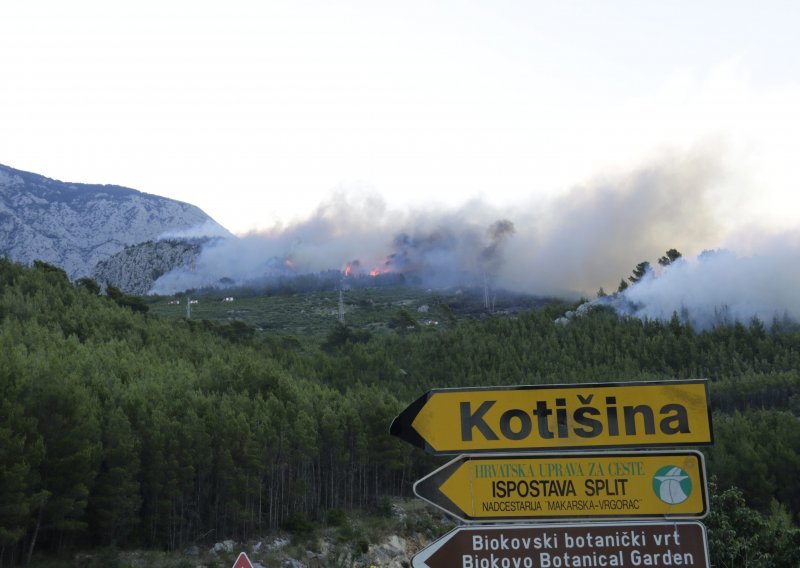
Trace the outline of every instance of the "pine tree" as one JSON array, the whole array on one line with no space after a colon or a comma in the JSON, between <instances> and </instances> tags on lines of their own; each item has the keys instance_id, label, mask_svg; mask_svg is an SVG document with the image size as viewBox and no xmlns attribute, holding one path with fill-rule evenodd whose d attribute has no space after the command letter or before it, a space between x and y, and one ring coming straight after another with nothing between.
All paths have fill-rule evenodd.
<instances>
[{"instance_id":1,"label":"pine tree","mask_svg":"<svg viewBox=\"0 0 800 568\"><path fill-rule=\"evenodd\" d=\"M659 265L666 267L676 261L677 259L682 257L680 252L673 248L666 251L665 255L659 258L658 261Z\"/></svg>"},{"instance_id":2,"label":"pine tree","mask_svg":"<svg viewBox=\"0 0 800 568\"><path fill-rule=\"evenodd\" d=\"M647 273L650 269L650 262L644 261L638 264L634 269L632 275L628 277L628 280L634 284L642 280Z\"/></svg>"}]
</instances>

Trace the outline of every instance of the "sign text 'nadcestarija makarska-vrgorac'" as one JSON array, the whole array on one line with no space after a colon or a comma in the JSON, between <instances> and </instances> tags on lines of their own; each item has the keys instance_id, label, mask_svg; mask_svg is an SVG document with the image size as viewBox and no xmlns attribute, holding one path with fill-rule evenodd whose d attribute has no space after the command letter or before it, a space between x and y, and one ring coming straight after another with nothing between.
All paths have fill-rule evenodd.
<instances>
[{"instance_id":1,"label":"sign text 'nadcestarija makarska-vrgorac'","mask_svg":"<svg viewBox=\"0 0 800 568\"><path fill-rule=\"evenodd\" d=\"M713 442L707 380L676 380L620 383L433 389L413 403L393 421L389 432L433 454L561 449L687 446L709 445Z\"/></svg>"}]
</instances>

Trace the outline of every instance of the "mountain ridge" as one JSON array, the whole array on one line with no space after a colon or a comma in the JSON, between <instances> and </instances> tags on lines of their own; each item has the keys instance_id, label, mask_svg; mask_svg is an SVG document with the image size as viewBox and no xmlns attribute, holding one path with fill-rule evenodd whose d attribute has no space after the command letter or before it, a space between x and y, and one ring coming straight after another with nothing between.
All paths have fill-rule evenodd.
<instances>
[{"instance_id":1,"label":"mountain ridge","mask_svg":"<svg viewBox=\"0 0 800 568\"><path fill-rule=\"evenodd\" d=\"M123 186L65 182L0 164L0 255L26 264L38 259L62 267L72 279L91 275L99 262L109 259L126 247L149 241L155 241L166 235L175 238L184 232L187 236L231 236L229 232L196 206Z\"/></svg>"}]
</instances>

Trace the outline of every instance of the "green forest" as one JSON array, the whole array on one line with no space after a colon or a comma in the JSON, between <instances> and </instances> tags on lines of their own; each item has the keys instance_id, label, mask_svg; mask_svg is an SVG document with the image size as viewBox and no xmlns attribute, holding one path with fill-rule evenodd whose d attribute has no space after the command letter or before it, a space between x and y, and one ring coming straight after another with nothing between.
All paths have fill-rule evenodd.
<instances>
[{"instance_id":1,"label":"green forest","mask_svg":"<svg viewBox=\"0 0 800 568\"><path fill-rule=\"evenodd\" d=\"M667 322L620 318L607 309L596 309L561 326L553 322L575 305L552 302L518 312L457 317L444 298L436 307L442 324L422 326L414 312L398 306L384 327L332 324L311 338L278 329L258 330L248 322L164 317L149 309L148 302L84 278L72 283L62 270L39 261L29 268L0 258L0 566L23 565L42 553L58 555L82 548L109 547L179 550L189 544L229 538L244 539L276 529L320 523L331 510L377 507L386 497L411 496L412 483L444 463L389 435L389 423L404 408L431 388L705 378L709 380L715 444L703 449L712 486L711 513L704 521L715 566L800 566L800 327L787 321L737 323L699 332L676 317Z\"/></svg>"}]
</instances>

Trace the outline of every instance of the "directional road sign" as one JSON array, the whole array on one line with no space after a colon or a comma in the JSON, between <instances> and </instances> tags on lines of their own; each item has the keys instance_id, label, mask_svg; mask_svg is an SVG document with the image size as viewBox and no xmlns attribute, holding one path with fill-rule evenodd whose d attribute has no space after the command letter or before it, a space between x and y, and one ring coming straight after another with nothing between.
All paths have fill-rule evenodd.
<instances>
[{"instance_id":1,"label":"directional road sign","mask_svg":"<svg viewBox=\"0 0 800 568\"><path fill-rule=\"evenodd\" d=\"M412 562L413 568L537 568L635 566L679 566L709 568L705 526L698 522L653 523L602 523L473 526L456 528L416 555Z\"/></svg>"},{"instance_id":2,"label":"directional road sign","mask_svg":"<svg viewBox=\"0 0 800 568\"><path fill-rule=\"evenodd\" d=\"M560 454L488 454L460 456L419 481L413 486L416 495L458 518L467 522L586 519L633 518L701 518L707 514L708 506L703 456L698 451L660 451L656 452L564 453Z\"/></svg>"},{"instance_id":3,"label":"directional road sign","mask_svg":"<svg viewBox=\"0 0 800 568\"><path fill-rule=\"evenodd\" d=\"M435 389L425 394L395 418L389 430L392 434L433 454L443 454L595 448L669 447L707 445L713 443L707 381L702 380L617 383Z\"/></svg>"}]
</instances>

